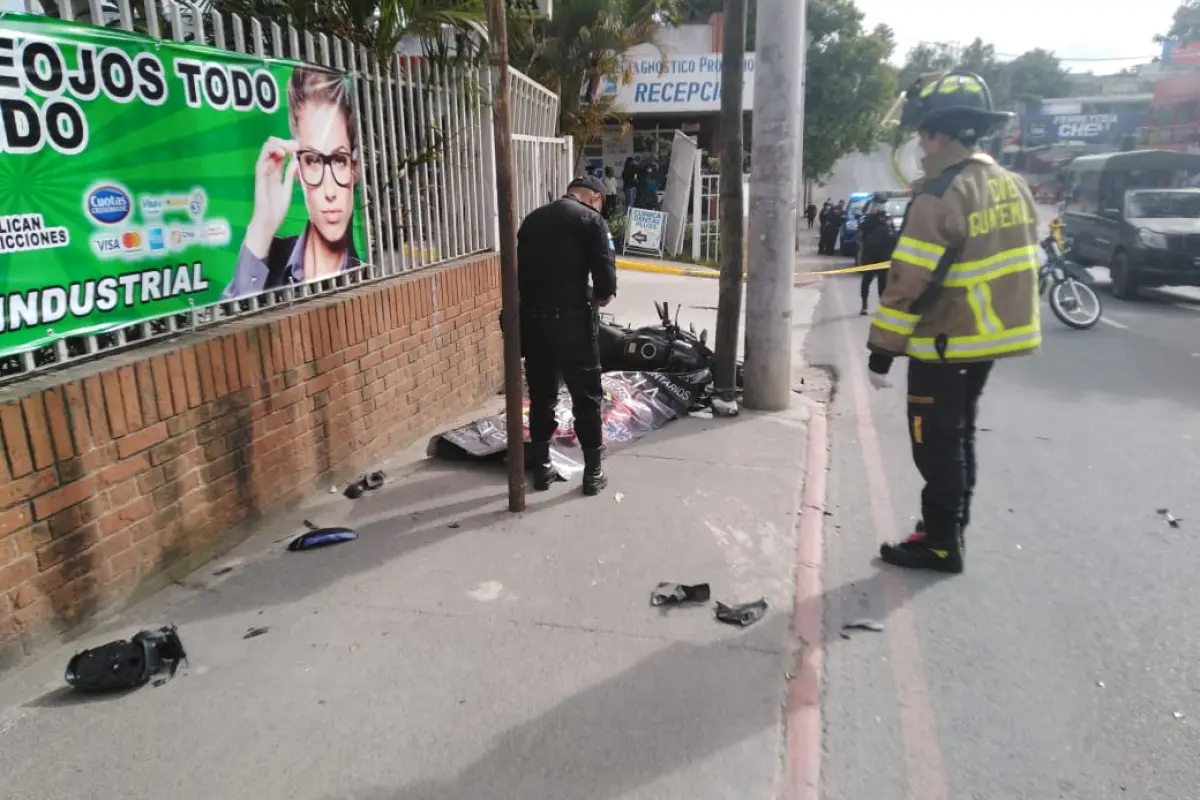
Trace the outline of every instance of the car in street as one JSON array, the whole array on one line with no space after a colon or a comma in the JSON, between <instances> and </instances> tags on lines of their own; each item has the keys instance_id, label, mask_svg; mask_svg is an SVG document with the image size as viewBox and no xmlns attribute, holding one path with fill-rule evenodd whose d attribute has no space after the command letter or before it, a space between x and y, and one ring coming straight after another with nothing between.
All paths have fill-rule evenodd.
<instances>
[{"instance_id":1,"label":"car in street","mask_svg":"<svg viewBox=\"0 0 1200 800\"><path fill-rule=\"evenodd\" d=\"M1200 188L1188 188L1200 170L1200 154L1158 150L1145 150L1076 158L1067 168L1068 196L1062 208L1063 233L1073 260L1084 266L1105 266L1109 267L1112 293L1122 299L1134 299L1141 288L1164 286L1200 286Z\"/></svg>"},{"instance_id":2,"label":"car in street","mask_svg":"<svg viewBox=\"0 0 1200 800\"><path fill-rule=\"evenodd\" d=\"M840 253L844 256L853 256L857 253L856 240L857 228L864 206L873 197L874 192L866 191L858 191L850 194L846 204L846 216L839 233Z\"/></svg>"},{"instance_id":3,"label":"car in street","mask_svg":"<svg viewBox=\"0 0 1200 800\"><path fill-rule=\"evenodd\" d=\"M909 205L912 201L911 190L903 192L883 192L875 194L883 194L885 198L882 204L892 221L895 230L900 231ZM860 216L864 217L875 212L879 205L873 194L863 209ZM863 255L863 244L861 240L856 238L856 263L860 265L864 264Z\"/></svg>"}]
</instances>

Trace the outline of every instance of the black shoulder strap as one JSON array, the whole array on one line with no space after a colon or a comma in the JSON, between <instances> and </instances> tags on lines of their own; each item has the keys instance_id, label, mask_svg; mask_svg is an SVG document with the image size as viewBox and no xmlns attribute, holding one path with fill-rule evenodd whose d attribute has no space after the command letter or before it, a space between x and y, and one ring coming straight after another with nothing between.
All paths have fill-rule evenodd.
<instances>
[{"instance_id":1,"label":"black shoulder strap","mask_svg":"<svg viewBox=\"0 0 1200 800\"><path fill-rule=\"evenodd\" d=\"M946 277L953 263L958 259L959 248L955 246L948 247L939 259L930 283L909 309L910 313L920 316L933 305L939 295ZM917 196L927 194L940 198L947 192L955 179L971 161L966 159L947 168L924 185ZM902 236L907 223L908 215L916 201L916 196L907 208L898 236Z\"/></svg>"}]
</instances>

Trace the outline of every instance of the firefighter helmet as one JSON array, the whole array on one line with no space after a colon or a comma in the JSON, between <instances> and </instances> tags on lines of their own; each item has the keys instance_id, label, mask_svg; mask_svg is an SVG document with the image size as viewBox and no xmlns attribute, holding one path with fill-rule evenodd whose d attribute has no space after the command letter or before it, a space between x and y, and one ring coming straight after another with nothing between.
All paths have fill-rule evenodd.
<instances>
[{"instance_id":1,"label":"firefighter helmet","mask_svg":"<svg viewBox=\"0 0 1200 800\"><path fill-rule=\"evenodd\" d=\"M901 126L944 133L955 138L979 139L1012 118L1013 114L994 110L991 93L985 81L977 74L965 71L951 71L923 86L918 80L907 91L901 117Z\"/></svg>"}]
</instances>

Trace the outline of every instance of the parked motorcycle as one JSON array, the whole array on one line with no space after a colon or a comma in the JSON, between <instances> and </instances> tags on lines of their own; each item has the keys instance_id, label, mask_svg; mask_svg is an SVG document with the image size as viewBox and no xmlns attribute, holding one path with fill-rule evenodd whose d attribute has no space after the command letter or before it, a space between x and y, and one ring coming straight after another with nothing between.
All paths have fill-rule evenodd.
<instances>
[{"instance_id":1,"label":"parked motorcycle","mask_svg":"<svg viewBox=\"0 0 1200 800\"><path fill-rule=\"evenodd\" d=\"M598 335L601 366L604 371L686 373L712 369L714 353L707 345L708 333L706 329L697 333L693 324L686 331L678 324L679 305L672 320L668 303L655 301L655 309L661 323L637 328L617 326L611 314L601 314ZM739 361L736 367L736 387L740 390L743 385L743 366ZM711 401L711 386L698 405L707 406Z\"/></svg>"},{"instance_id":2,"label":"parked motorcycle","mask_svg":"<svg viewBox=\"0 0 1200 800\"><path fill-rule=\"evenodd\" d=\"M1048 296L1050 308L1056 317L1067 326L1080 330L1092 328L1101 320L1103 308L1100 298L1091 287L1093 280L1086 269L1066 258L1064 251L1069 248L1061 237L1061 226L1056 236L1055 223L1051 224L1051 232L1039 243L1047 257L1046 262L1039 267L1038 280L1039 295Z\"/></svg>"}]
</instances>

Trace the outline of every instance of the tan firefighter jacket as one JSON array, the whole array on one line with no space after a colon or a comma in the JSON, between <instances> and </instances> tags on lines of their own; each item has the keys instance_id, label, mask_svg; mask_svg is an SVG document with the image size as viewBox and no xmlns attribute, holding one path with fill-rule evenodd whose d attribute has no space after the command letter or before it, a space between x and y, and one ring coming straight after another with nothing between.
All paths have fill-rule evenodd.
<instances>
[{"instance_id":1,"label":"tan firefighter jacket","mask_svg":"<svg viewBox=\"0 0 1200 800\"><path fill-rule=\"evenodd\" d=\"M954 178L945 189L947 175L940 181L945 191L928 191L915 196L892 258L887 284L870 329L868 344L871 351L893 356L906 355L923 361L974 362L1030 353L1040 346L1039 296L1037 291L1038 249L1036 210L1031 192L1022 178L1000 167L990 156L953 144L950 152L926 159L923 185L927 191L940 184L936 177L949 168ZM944 274L937 291L938 273ZM939 271L939 261L949 261Z\"/></svg>"}]
</instances>

